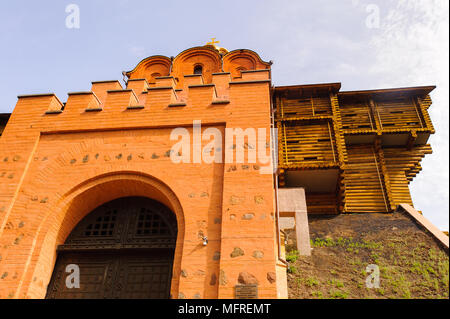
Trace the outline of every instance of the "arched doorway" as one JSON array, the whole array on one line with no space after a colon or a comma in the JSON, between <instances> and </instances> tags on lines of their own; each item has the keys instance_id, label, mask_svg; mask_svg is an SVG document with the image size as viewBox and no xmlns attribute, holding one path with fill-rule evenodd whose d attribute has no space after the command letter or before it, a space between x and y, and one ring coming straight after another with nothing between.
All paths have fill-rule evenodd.
<instances>
[{"instance_id":1,"label":"arched doorway","mask_svg":"<svg viewBox=\"0 0 450 319\"><path fill-rule=\"evenodd\" d=\"M70 234L64 244L58 247L58 257L47 292L47 298L153 298L169 298L172 273L172 267L177 234L177 224L176 217L169 208L157 201L142 197L126 197L111 201L98 207L79 222ZM66 278L72 273L65 271L68 265L77 265L80 273L79 288L66 286Z\"/></svg>"}]
</instances>

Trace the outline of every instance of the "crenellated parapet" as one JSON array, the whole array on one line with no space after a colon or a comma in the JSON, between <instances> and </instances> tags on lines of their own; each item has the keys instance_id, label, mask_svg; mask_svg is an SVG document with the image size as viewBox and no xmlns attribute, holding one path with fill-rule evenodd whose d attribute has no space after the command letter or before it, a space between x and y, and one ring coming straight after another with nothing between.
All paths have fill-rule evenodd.
<instances>
[{"instance_id":1,"label":"crenellated parapet","mask_svg":"<svg viewBox=\"0 0 450 319\"><path fill-rule=\"evenodd\" d=\"M176 78L169 76L156 77L151 85L146 79L131 79L127 81L125 89L117 80L93 82L91 91L75 92L69 92L67 100L64 104L55 94L27 95L19 96L17 105L9 124L12 128L20 123L25 126L30 123L37 122L33 127L44 131L49 130L53 127L82 127L85 122L88 127L91 120L95 121L112 116L116 120L129 118L128 113L137 114L138 110L144 116L140 119L148 125L157 125L154 119L166 116L165 112L173 112L173 109L195 110L190 117L200 119L198 111L205 108L207 118L213 119L223 113L223 109L218 107L232 103L233 91L237 91L238 87L251 87L255 85L262 85L269 91L270 74L267 70L243 71L241 78L233 80L229 72L212 73L210 83L206 83L202 75L192 74L183 75L183 88L179 88ZM95 122L96 128L106 121L102 119L100 123ZM7 137L7 128L5 133Z\"/></svg>"}]
</instances>

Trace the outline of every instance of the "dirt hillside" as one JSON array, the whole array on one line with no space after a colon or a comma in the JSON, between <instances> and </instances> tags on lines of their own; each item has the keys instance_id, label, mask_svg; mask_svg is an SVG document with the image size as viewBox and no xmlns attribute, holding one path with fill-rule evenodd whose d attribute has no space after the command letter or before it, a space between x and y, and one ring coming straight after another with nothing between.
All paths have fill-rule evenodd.
<instances>
[{"instance_id":1,"label":"dirt hillside","mask_svg":"<svg viewBox=\"0 0 450 319\"><path fill-rule=\"evenodd\" d=\"M439 245L431 235L402 213L392 214L361 214L309 217L312 252L310 257L298 256L295 247L295 232L288 230L287 259L290 263L288 275L289 298L362 298L449 298L449 253ZM367 265L376 265L379 270L380 277L379 288L366 288L366 279L369 275L366 271Z\"/></svg>"}]
</instances>

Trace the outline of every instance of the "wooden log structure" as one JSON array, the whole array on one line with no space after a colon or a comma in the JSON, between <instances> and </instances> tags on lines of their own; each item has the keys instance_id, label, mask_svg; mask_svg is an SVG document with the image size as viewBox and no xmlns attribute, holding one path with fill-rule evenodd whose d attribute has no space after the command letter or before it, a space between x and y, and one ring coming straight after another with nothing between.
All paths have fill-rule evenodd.
<instances>
[{"instance_id":1,"label":"wooden log structure","mask_svg":"<svg viewBox=\"0 0 450 319\"><path fill-rule=\"evenodd\" d=\"M425 155L432 153L431 146L427 143L429 136L435 132L428 111L431 104L430 92L436 87L432 86L358 91L340 91L340 83L275 87L273 97L276 124L278 129L279 187L304 187L306 191L306 198L309 214L318 214L393 212L400 203L413 204L408 185L421 169L420 162Z\"/></svg>"}]
</instances>

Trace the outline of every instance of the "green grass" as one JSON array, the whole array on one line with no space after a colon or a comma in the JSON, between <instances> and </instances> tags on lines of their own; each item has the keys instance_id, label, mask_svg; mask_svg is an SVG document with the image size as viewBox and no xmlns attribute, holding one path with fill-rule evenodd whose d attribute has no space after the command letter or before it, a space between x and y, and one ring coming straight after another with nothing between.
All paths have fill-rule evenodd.
<instances>
[{"instance_id":1,"label":"green grass","mask_svg":"<svg viewBox=\"0 0 450 319\"><path fill-rule=\"evenodd\" d=\"M314 291L310 294L314 297L318 299L323 299L324 297L322 292L320 291Z\"/></svg>"},{"instance_id":2,"label":"green grass","mask_svg":"<svg viewBox=\"0 0 450 319\"><path fill-rule=\"evenodd\" d=\"M291 262L289 263L293 263L296 262L299 256L298 252L297 250L293 250L293 251L288 252L286 256L286 261Z\"/></svg>"},{"instance_id":3,"label":"green grass","mask_svg":"<svg viewBox=\"0 0 450 319\"><path fill-rule=\"evenodd\" d=\"M307 278L305 281L305 285L309 287L311 287L319 285L319 281L317 279L313 278Z\"/></svg>"},{"instance_id":4,"label":"green grass","mask_svg":"<svg viewBox=\"0 0 450 319\"><path fill-rule=\"evenodd\" d=\"M347 299L348 297L348 293L344 291L337 290L330 290L329 293L331 298L334 299Z\"/></svg>"},{"instance_id":5,"label":"green grass","mask_svg":"<svg viewBox=\"0 0 450 319\"><path fill-rule=\"evenodd\" d=\"M297 267L293 265L289 265L288 270L287 269L288 273L294 274L297 274L298 272L298 271Z\"/></svg>"},{"instance_id":6,"label":"green grass","mask_svg":"<svg viewBox=\"0 0 450 319\"><path fill-rule=\"evenodd\" d=\"M297 274L301 269L303 278L296 278L294 282L299 294L307 298L331 298L336 299L359 298L449 298L449 258L447 253L432 245L427 242L413 242L406 232L406 236L397 234L380 242L369 240L346 238L316 238L311 240L311 246L317 250L321 249L321 257L329 250L331 255L339 256L339 266L333 264L328 266L328 271L318 268L316 273L311 266L311 260L298 255L296 250L289 251L286 258L290 263L288 271L292 274ZM368 264L376 264L380 270L380 288L366 288L365 281L368 274L365 270ZM303 266L309 267L309 271L305 272ZM302 262L308 260L306 264Z\"/></svg>"},{"instance_id":7,"label":"green grass","mask_svg":"<svg viewBox=\"0 0 450 319\"><path fill-rule=\"evenodd\" d=\"M356 248L373 249L381 249L383 248L382 244L372 241L367 241L363 240L359 241L354 241L353 238L344 238L340 237L335 240L331 238L327 238L325 239L321 238L317 238L313 240L311 238L311 247L344 247L350 252L354 251Z\"/></svg>"}]
</instances>

